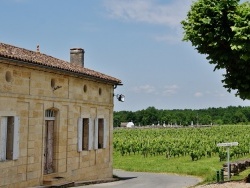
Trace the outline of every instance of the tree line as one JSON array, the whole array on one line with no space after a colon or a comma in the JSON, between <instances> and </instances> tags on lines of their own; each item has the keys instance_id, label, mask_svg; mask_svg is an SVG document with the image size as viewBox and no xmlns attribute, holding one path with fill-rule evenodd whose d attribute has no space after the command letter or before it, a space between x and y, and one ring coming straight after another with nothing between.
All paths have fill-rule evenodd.
<instances>
[{"instance_id":1,"label":"tree line","mask_svg":"<svg viewBox=\"0 0 250 188\"><path fill-rule=\"evenodd\" d=\"M225 108L220 107L218 108L196 109L198 110L186 109L177 109L169 110L157 109L154 107L148 107L147 109L139 110L134 112L130 111L115 111L114 116L113 123L114 127L119 127L121 124L121 122L128 122L132 121L136 126L161 125L165 124L166 125L179 125L183 126L196 125L217 125L240 124L246 124L250 123L250 107L234 106L229 106Z\"/></svg>"}]
</instances>

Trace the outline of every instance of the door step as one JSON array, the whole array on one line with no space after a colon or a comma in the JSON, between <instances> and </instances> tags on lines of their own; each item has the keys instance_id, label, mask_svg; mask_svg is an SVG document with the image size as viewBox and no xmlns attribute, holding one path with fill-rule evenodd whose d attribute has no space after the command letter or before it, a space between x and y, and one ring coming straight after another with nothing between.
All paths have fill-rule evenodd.
<instances>
[{"instance_id":1,"label":"door step","mask_svg":"<svg viewBox=\"0 0 250 188\"><path fill-rule=\"evenodd\" d=\"M59 177L55 177L45 178L43 181L43 185L47 187L53 188L57 188L57 187L61 188L65 188L74 186L74 182L70 182L66 181L64 177L61 177L57 176Z\"/></svg>"}]
</instances>

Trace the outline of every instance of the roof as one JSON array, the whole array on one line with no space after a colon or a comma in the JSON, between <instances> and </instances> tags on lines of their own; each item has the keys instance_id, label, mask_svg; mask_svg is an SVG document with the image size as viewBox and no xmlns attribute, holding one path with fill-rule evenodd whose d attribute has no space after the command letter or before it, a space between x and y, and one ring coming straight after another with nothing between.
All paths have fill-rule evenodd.
<instances>
[{"instance_id":1,"label":"roof","mask_svg":"<svg viewBox=\"0 0 250 188\"><path fill-rule=\"evenodd\" d=\"M118 79L96 71L89 69L86 68L79 65L55 58L51 56L38 52L25 49L2 43L0 43L0 58L5 58L20 61L17 63L28 63L37 66L41 66L46 68L47 69L52 69L52 68L60 71L65 71L71 74L80 76L87 77L99 80L106 82L109 82L116 85L122 85L121 80Z\"/></svg>"}]
</instances>

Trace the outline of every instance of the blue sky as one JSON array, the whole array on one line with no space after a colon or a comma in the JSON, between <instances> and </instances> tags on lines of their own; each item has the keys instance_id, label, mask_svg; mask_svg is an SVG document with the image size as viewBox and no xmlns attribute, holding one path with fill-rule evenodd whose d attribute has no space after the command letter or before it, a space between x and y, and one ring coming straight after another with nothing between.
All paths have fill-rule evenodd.
<instances>
[{"instance_id":1,"label":"blue sky","mask_svg":"<svg viewBox=\"0 0 250 188\"><path fill-rule=\"evenodd\" d=\"M197 53L190 43L181 41L183 33L180 23L186 16L191 4L192 0L1 0L0 13L1 28L0 33L0 42L6 43L34 51L39 43L41 52L64 60L69 61L69 49L77 46L85 49L85 67L113 76L122 80L124 85L116 88L114 93L126 95L125 102L121 103L116 100L114 110L118 111L123 110L133 111L145 109L151 105L159 109L201 109L210 107L245 106L250 106L250 101L244 101L234 95L235 91L228 93L221 82L223 70L213 72L214 66L207 63L205 57Z\"/></svg>"}]
</instances>

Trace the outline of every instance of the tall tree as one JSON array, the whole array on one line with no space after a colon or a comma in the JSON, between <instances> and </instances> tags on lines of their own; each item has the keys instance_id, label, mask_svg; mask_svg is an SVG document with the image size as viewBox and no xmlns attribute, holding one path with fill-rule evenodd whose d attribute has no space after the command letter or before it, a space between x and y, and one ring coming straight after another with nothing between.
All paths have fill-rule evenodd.
<instances>
[{"instance_id":1,"label":"tall tree","mask_svg":"<svg viewBox=\"0 0 250 188\"><path fill-rule=\"evenodd\" d=\"M242 111L239 110L237 111L236 112L233 116L232 118L232 122L235 124L240 123L246 123L247 122L247 118L246 117Z\"/></svg>"},{"instance_id":2,"label":"tall tree","mask_svg":"<svg viewBox=\"0 0 250 188\"><path fill-rule=\"evenodd\" d=\"M184 30L184 41L190 41L200 54L205 54L210 64L215 64L215 69L225 69L224 79L222 81L229 92L233 89L236 90L236 95L243 99L250 99L250 2L239 4L240 0L198 0L193 3L190 10L187 15L187 18L181 22Z\"/></svg>"}]
</instances>

